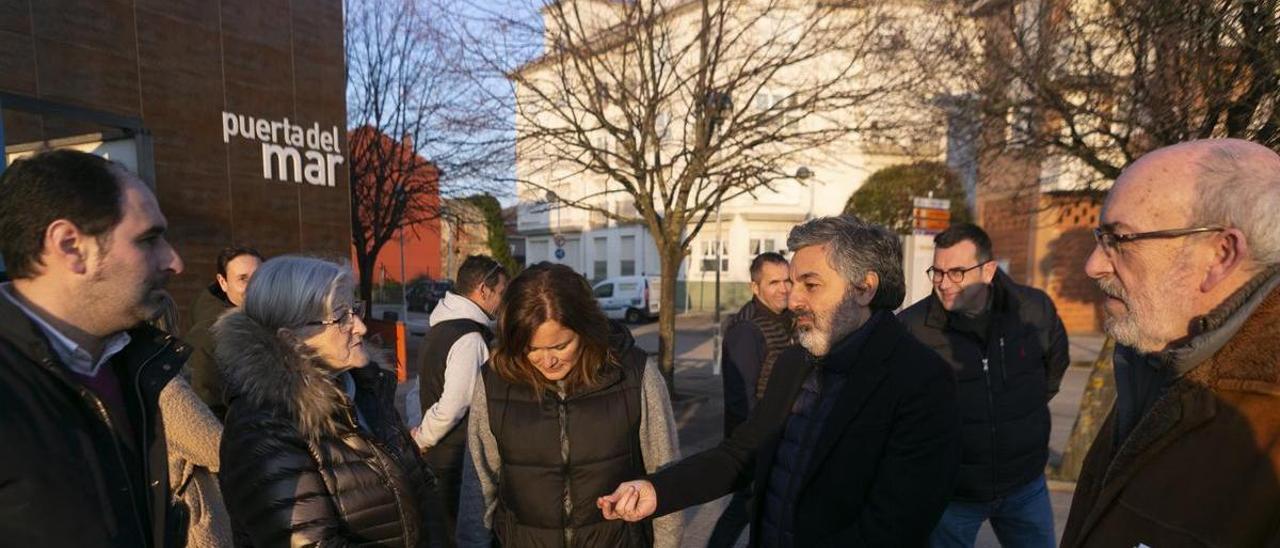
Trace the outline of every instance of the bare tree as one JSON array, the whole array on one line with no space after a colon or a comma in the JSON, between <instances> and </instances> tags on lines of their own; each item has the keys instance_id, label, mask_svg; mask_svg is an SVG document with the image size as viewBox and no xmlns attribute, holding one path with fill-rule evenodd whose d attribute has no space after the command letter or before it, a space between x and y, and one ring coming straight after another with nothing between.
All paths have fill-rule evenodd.
<instances>
[{"instance_id":1,"label":"bare tree","mask_svg":"<svg viewBox=\"0 0 1280 548\"><path fill-rule=\"evenodd\" d=\"M980 134L982 152L991 155L1029 155L1035 158L1064 157L1076 162L1082 189L1113 182L1123 168L1151 149L1199 138L1238 137L1280 148L1280 0L1191 0L1180 2L1153 0L1026 0L1010 2L986 1L960 11L967 22L954 26L966 35L954 44L979 44L976 48L950 48L964 58L958 65L968 67L986 127Z\"/></svg>"},{"instance_id":2,"label":"bare tree","mask_svg":"<svg viewBox=\"0 0 1280 548\"><path fill-rule=\"evenodd\" d=\"M1252 140L1280 151L1280 0L1192 0L1173 2L1161 0L987 0L956 2L949 47L933 50L949 59L955 72L943 75L939 80L965 80L975 92L966 103L980 127L970 133L977 168L987 174L1007 170L1011 164L1030 165L1032 174L1055 168L1075 182L1074 189L1082 199L1097 200L1127 165L1154 148L1200 138L1234 137ZM1114 392L1108 343L1095 366L1059 475L1072 481L1110 406ZM1039 194L1041 182L1033 174L1016 191Z\"/></svg>"},{"instance_id":3,"label":"bare tree","mask_svg":"<svg viewBox=\"0 0 1280 548\"><path fill-rule=\"evenodd\" d=\"M542 27L516 17L492 14L509 37L521 29L537 43L531 60L508 72L516 100L517 180L527 203L553 191L557 207L577 208L619 223L638 223L646 228L658 251L662 279L659 327L659 364L670 383L673 372L677 276L691 244L723 201L771 190L778 181L795 178L796 168L834 150L848 151L854 134L873 127L883 132L896 122L892 117L873 117L876 107L909 84L908 72L894 65L906 39L894 10L876 2L818 2L791 0L633 0L622 2L563 0L541 5Z\"/></svg>"},{"instance_id":4,"label":"bare tree","mask_svg":"<svg viewBox=\"0 0 1280 548\"><path fill-rule=\"evenodd\" d=\"M362 299L370 300L377 256L385 244L405 230L416 230L424 224L445 214L440 196L499 190L492 182L495 171L511 161L507 139L495 134L506 114L473 88L453 35L441 31L438 19L430 15L441 12L442 6L417 0L346 1L346 31L347 109L350 126L351 216Z\"/></svg>"}]
</instances>

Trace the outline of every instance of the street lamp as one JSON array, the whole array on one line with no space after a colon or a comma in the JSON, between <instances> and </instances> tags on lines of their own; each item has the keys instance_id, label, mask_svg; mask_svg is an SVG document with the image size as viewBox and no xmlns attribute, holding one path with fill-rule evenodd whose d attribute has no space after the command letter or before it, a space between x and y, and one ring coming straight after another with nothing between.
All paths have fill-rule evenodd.
<instances>
[{"instance_id":1,"label":"street lamp","mask_svg":"<svg viewBox=\"0 0 1280 548\"><path fill-rule=\"evenodd\" d=\"M552 242L556 249L560 249L560 220L560 205L554 205L556 221L553 232ZM557 193L552 190L545 191L545 201L549 204L558 204L560 199ZM550 211L548 214L548 221L550 225ZM559 257L555 258L559 262Z\"/></svg>"},{"instance_id":2,"label":"street lamp","mask_svg":"<svg viewBox=\"0 0 1280 548\"><path fill-rule=\"evenodd\" d=\"M812 185L806 183L807 180L811 179L814 175L812 170L806 166L800 166L795 173L795 178L802 184L809 187L810 195L810 202L806 220L814 219L814 199L815 193Z\"/></svg>"}]
</instances>

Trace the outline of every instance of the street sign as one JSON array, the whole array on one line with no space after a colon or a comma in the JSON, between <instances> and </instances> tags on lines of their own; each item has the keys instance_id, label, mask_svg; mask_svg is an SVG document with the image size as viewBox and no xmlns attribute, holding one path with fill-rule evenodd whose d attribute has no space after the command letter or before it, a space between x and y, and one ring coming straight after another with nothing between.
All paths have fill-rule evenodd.
<instances>
[{"instance_id":1,"label":"street sign","mask_svg":"<svg viewBox=\"0 0 1280 548\"><path fill-rule=\"evenodd\" d=\"M562 260L565 258L566 254L565 250L561 247L559 247L555 250L554 255L557 260Z\"/></svg>"},{"instance_id":2,"label":"street sign","mask_svg":"<svg viewBox=\"0 0 1280 548\"><path fill-rule=\"evenodd\" d=\"M913 212L914 219L947 220L951 219L949 210L941 209L935 209L915 208Z\"/></svg>"},{"instance_id":3,"label":"street sign","mask_svg":"<svg viewBox=\"0 0 1280 548\"><path fill-rule=\"evenodd\" d=\"M935 234L947 229L950 223L950 200L925 197L914 197L912 201L913 205L913 233L921 235Z\"/></svg>"},{"instance_id":4,"label":"street sign","mask_svg":"<svg viewBox=\"0 0 1280 548\"><path fill-rule=\"evenodd\" d=\"M913 206L916 208L937 209L950 210L950 199L940 199L924 197L913 197Z\"/></svg>"},{"instance_id":5,"label":"street sign","mask_svg":"<svg viewBox=\"0 0 1280 548\"><path fill-rule=\"evenodd\" d=\"M553 238L554 243L557 248L562 248L566 241L565 237L561 234L556 234Z\"/></svg>"}]
</instances>

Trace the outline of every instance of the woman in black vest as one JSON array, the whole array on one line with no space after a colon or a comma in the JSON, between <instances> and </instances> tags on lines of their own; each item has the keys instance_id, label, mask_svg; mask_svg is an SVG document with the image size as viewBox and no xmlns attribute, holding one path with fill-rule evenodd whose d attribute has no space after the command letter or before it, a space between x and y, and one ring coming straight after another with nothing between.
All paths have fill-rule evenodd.
<instances>
[{"instance_id":1,"label":"woman in black vest","mask_svg":"<svg viewBox=\"0 0 1280 548\"><path fill-rule=\"evenodd\" d=\"M327 261L301 257L280 257L265 262L253 275L242 307L225 314L214 324L215 356L227 384L229 404L220 452L220 482L235 533L257 547L319 545L367 545L409 547L439 547L443 537L442 507L434 485L394 407L395 377L371 361L361 338L367 332L356 303L350 269Z\"/></svg>"},{"instance_id":2,"label":"woman in black vest","mask_svg":"<svg viewBox=\"0 0 1280 548\"><path fill-rule=\"evenodd\" d=\"M678 547L682 528L678 514L647 522L605 521L595 501L622 481L648 473L678 458L678 442L664 379L636 347L626 327L609 322L594 299L588 281L566 266L543 263L529 268L511 282L497 314L497 345L475 390L468 422L468 449L471 457L465 465L457 534L457 545L488 548L495 539L504 547Z\"/></svg>"}]
</instances>

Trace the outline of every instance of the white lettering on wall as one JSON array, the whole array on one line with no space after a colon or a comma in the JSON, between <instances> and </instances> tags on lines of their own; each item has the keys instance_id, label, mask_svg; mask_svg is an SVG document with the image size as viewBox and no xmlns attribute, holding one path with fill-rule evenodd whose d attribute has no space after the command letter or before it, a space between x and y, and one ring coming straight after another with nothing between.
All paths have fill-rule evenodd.
<instances>
[{"instance_id":1,"label":"white lettering on wall","mask_svg":"<svg viewBox=\"0 0 1280 548\"><path fill-rule=\"evenodd\" d=\"M263 179L294 182L301 184L304 180L309 185L335 187L335 167L345 161L338 146L338 128L333 126L328 130L322 130L317 122L308 128L291 123L287 117L277 121L257 118L223 111L222 115L223 143L229 143L234 136L261 143Z\"/></svg>"}]
</instances>

